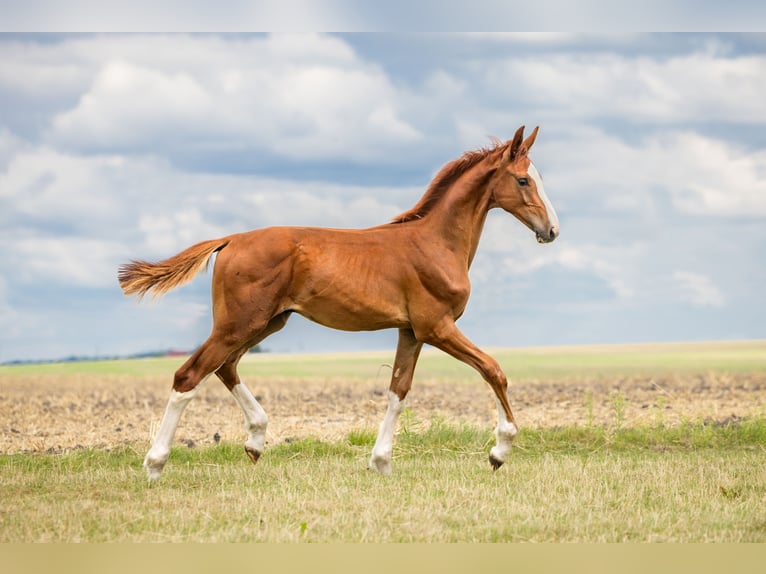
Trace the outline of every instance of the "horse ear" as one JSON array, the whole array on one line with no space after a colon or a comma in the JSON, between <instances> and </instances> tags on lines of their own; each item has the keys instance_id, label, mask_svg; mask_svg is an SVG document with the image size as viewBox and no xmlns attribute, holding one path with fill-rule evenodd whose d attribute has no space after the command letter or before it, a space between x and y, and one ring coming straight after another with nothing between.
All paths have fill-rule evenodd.
<instances>
[{"instance_id":1,"label":"horse ear","mask_svg":"<svg viewBox=\"0 0 766 574\"><path fill-rule=\"evenodd\" d=\"M503 158L504 160L509 161L515 158L518 152L523 140L523 133L525 128L522 124L517 130Z\"/></svg>"},{"instance_id":2,"label":"horse ear","mask_svg":"<svg viewBox=\"0 0 766 574\"><path fill-rule=\"evenodd\" d=\"M536 126L530 136L521 144L520 153L525 156L534 143L540 126Z\"/></svg>"}]
</instances>

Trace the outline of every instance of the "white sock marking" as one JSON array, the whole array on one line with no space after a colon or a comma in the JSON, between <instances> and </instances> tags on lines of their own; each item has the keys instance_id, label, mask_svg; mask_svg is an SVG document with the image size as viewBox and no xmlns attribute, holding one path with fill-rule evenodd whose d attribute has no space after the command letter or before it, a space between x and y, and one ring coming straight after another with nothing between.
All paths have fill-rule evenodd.
<instances>
[{"instance_id":1,"label":"white sock marking","mask_svg":"<svg viewBox=\"0 0 766 574\"><path fill-rule=\"evenodd\" d=\"M254 450L259 453L263 452L265 445L265 434L268 422L268 418L265 411L255 398L247 386L241 383L234 386L231 392L241 408L244 414L245 420L245 427L249 434L249 437L245 444L247 448Z\"/></svg>"},{"instance_id":2,"label":"white sock marking","mask_svg":"<svg viewBox=\"0 0 766 574\"><path fill-rule=\"evenodd\" d=\"M197 393L200 387L208 377L206 377L193 390L181 393L171 389L169 400L159 428L154 438L153 443L144 460L144 466L151 481L159 478L167 461L174 436L182 414L189 402Z\"/></svg>"},{"instance_id":3,"label":"white sock marking","mask_svg":"<svg viewBox=\"0 0 766 574\"><path fill-rule=\"evenodd\" d=\"M388 391L388 407L383 421L380 427L376 442L373 448L369 464L369 468L385 474L391 474L391 462L393 447L393 440L399 416L404 408L404 404L395 393Z\"/></svg>"},{"instance_id":4,"label":"white sock marking","mask_svg":"<svg viewBox=\"0 0 766 574\"><path fill-rule=\"evenodd\" d=\"M498 418L497 426L495 431L496 439L496 445L491 449L490 454L497 460L501 462L505 462L511 450L513 441L518 431L516 425L506 420L505 412L500 401L496 399Z\"/></svg>"}]
</instances>

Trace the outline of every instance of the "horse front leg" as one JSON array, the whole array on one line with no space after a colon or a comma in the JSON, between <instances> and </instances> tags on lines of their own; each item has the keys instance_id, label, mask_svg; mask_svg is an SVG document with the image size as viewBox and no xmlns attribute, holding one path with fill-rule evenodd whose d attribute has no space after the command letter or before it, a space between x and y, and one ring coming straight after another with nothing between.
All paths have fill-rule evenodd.
<instances>
[{"instance_id":1,"label":"horse front leg","mask_svg":"<svg viewBox=\"0 0 766 574\"><path fill-rule=\"evenodd\" d=\"M398 343L388 395L388 407L383 421L379 430L369 463L369 469L385 474L391 474L391 462L393 450L393 440L399 416L404 409L404 400L411 387L414 371L422 345L415 337L412 329L400 329Z\"/></svg>"},{"instance_id":2,"label":"horse front leg","mask_svg":"<svg viewBox=\"0 0 766 574\"><path fill-rule=\"evenodd\" d=\"M425 339L429 343L476 369L490 386L495 396L498 416L495 430L496 442L495 446L490 450L489 459L493 469L497 470L507 459L510 453L513 442L518 430L510 405L507 393L507 378L497 362L490 356L474 345L457 327L452 320L445 320L435 328L429 331Z\"/></svg>"}]
</instances>

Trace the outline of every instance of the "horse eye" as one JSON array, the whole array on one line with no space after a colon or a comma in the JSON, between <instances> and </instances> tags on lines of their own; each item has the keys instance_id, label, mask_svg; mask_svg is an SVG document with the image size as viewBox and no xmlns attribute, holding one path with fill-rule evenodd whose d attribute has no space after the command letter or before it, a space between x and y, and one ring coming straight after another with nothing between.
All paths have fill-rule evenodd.
<instances>
[{"instance_id":1,"label":"horse eye","mask_svg":"<svg viewBox=\"0 0 766 574\"><path fill-rule=\"evenodd\" d=\"M528 180L529 179L521 177L523 178L518 178L518 181L519 185L523 186L527 186L528 184Z\"/></svg>"}]
</instances>

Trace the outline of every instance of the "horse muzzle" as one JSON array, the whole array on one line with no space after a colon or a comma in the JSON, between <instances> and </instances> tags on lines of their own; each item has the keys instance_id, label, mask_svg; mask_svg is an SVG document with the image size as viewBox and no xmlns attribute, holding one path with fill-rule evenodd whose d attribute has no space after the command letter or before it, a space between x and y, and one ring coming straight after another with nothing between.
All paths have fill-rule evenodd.
<instances>
[{"instance_id":1,"label":"horse muzzle","mask_svg":"<svg viewBox=\"0 0 766 574\"><path fill-rule=\"evenodd\" d=\"M553 241L557 238L560 233L558 225L553 225L546 231L540 231L536 232L536 238L539 243L549 243Z\"/></svg>"}]
</instances>

